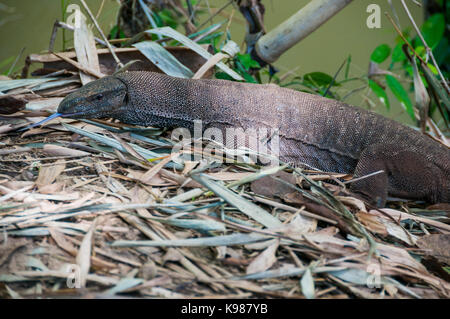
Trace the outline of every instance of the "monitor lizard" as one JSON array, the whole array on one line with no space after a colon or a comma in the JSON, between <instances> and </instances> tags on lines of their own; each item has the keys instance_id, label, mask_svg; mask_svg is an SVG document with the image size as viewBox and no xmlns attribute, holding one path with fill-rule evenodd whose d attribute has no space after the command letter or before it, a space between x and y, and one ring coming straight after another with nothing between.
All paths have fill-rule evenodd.
<instances>
[{"instance_id":1,"label":"monitor lizard","mask_svg":"<svg viewBox=\"0 0 450 319\"><path fill-rule=\"evenodd\" d=\"M223 130L227 127L254 128L277 128L279 135L279 155L281 160L300 166L305 164L324 171L343 173L353 173L356 179L381 170L384 172L351 183L351 190L363 196L378 206L385 206L387 195L404 198L424 200L433 203L450 201L450 149L420 132L378 114L331 99L269 84L253 84L214 79L202 79L198 80L178 78L152 72L134 71L121 73L91 82L65 97L57 111L67 117L84 119L101 118L115 118L125 123L145 126L168 127L185 127L192 130L194 120L201 120L204 128L216 126Z\"/></svg>"}]
</instances>

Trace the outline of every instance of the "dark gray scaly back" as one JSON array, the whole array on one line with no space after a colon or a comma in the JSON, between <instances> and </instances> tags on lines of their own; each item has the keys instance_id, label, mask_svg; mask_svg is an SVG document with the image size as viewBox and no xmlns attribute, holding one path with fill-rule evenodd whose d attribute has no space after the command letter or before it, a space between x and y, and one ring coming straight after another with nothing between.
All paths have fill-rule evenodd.
<instances>
[{"instance_id":1,"label":"dark gray scaly back","mask_svg":"<svg viewBox=\"0 0 450 319\"><path fill-rule=\"evenodd\" d=\"M375 113L334 100L273 85L260 85L219 80L198 80L175 78L163 74L148 72L127 72L115 75L128 86L129 109L119 119L124 122L141 125L169 127L184 127L192 129L194 119L202 119L205 129L209 126L253 128L265 127L272 128L279 128L280 140L280 152L282 159L300 165L304 163L325 171L352 172L355 168L362 151L371 145L396 144L398 151L409 150L422 155L432 160L437 157L446 157L439 164L444 171L449 171L450 155L449 149L412 129Z\"/></svg>"}]
</instances>

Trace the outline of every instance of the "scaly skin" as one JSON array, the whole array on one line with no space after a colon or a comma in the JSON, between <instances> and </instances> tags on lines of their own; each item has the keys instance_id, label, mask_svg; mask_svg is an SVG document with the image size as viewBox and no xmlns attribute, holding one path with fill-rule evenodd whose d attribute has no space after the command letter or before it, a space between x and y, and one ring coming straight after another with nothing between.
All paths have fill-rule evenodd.
<instances>
[{"instance_id":1,"label":"scaly skin","mask_svg":"<svg viewBox=\"0 0 450 319\"><path fill-rule=\"evenodd\" d=\"M377 114L333 100L273 85L262 85L216 80L198 80L174 78L163 74L148 72L126 72L94 81L67 96L60 105L57 111L75 118L97 118L112 117L126 123L146 126L169 127L185 127L192 130L194 120L202 120L204 128L217 127L224 131L226 127L278 129L280 159L300 166L305 164L325 171L353 173L356 178L381 170L385 172L352 183L351 189L383 207L388 194L398 197L424 200L434 202L450 202L450 149L415 130Z\"/></svg>"}]
</instances>

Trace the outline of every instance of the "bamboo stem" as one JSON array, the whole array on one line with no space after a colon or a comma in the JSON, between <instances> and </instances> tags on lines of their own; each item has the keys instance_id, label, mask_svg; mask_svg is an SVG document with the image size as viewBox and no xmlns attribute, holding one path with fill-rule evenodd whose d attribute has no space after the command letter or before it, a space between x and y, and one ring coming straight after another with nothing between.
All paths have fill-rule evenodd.
<instances>
[{"instance_id":1,"label":"bamboo stem","mask_svg":"<svg viewBox=\"0 0 450 319\"><path fill-rule=\"evenodd\" d=\"M350 3L353 0L313 0L288 19L274 29L263 36L256 43L255 49L258 56L267 63L271 63L275 61L286 51L314 31Z\"/></svg>"}]
</instances>

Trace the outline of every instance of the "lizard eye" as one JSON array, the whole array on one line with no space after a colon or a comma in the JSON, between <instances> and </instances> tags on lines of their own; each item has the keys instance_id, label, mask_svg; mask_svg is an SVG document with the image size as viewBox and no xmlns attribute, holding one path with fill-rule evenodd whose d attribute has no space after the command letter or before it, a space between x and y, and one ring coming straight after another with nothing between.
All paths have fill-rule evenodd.
<instances>
[{"instance_id":1,"label":"lizard eye","mask_svg":"<svg viewBox=\"0 0 450 319\"><path fill-rule=\"evenodd\" d=\"M96 100L102 100L103 96L103 94L98 94L93 98Z\"/></svg>"}]
</instances>

